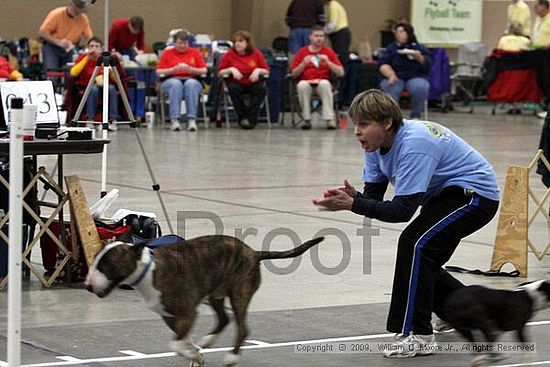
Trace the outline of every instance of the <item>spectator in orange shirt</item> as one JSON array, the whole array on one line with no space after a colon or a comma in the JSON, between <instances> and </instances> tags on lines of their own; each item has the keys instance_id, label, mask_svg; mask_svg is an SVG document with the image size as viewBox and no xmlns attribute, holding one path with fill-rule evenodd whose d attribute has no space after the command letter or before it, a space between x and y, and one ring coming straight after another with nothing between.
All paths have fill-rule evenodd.
<instances>
[{"instance_id":1,"label":"spectator in orange shirt","mask_svg":"<svg viewBox=\"0 0 550 367\"><path fill-rule=\"evenodd\" d=\"M301 129L311 129L311 95L314 90L319 95L322 105L322 117L326 124L327 129L335 129L336 125L333 102L332 85L330 79L332 73L339 77L344 76L344 69L335 52L330 48L325 46L325 33L323 27L319 26L315 26L311 28L310 37L310 45L301 48L297 53L291 65L291 73L293 77L299 79L297 86L298 97L302 113L303 121L301 125Z\"/></svg>"},{"instance_id":2,"label":"spectator in orange shirt","mask_svg":"<svg viewBox=\"0 0 550 367\"><path fill-rule=\"evenodd\" d=\"M7 59L1 56L0 57L0 79L17 80L21 80L23 79L23 75L11 65Z\"/></svg>"},{"instance_id":3,"label":"spectator in orange shirt","mask_svg":"<svg viewBox=\"0 0 550 367\"><path fill-rule=\"evenodd\" d=\"M42 24L39 30L39 34L45 41L42 49L43 61L45 70L62 68L68 63L73 61L73 56L75 52L75 46L82 37L87 42L93 35L88 18L86 14L90 4L90 0L70 0L68 5L64 7L59 7L49 12Z\"/></svg>"},{"instance_id":4,"label":"spectator in orange shirt","mask_svg":"<svg viewBox=\"0 0 550 367\"><path fill-rule=\"evenodd\" d=\"M183 30L174 34L174 46L163 51L160 59L157 65L157 73L161 79L164 79L161 85L161 93L167 93L169 100L169 112L171 120L171 129L175 131L181 131L180 118L180 108L182 100L185 100L186 105L188 124L187 131L197 131L196 118L197 108L202 87L200 81L196 77L207 73L206 63L197 49L189 47L189 34Z\"/></svg>"},{"instance_id":5,"label":"spectator in orange shirt","mask_svg":"<svg viewBox=\"0 0 550 367\"><path fill-rule=\"evenodd\" d=\"M254 42L250 33L246 31L236 31L232 38L233 46L223 57L218 67L218 76L228 78L227 83L227 87L236 112L238 117L239 125L245 129L253 129L257 123L259 109L266 95L266 89L264 83L262 83L262 76L266 76L269 72L269 67L263 55L255 46ZM247 107L243 98L244 94L250 94L250 102Z\"/></svg>"},{"instance_id":6,"label":"spectator in orange shirt","mask_svg":"<svg viewBox=\"0 0 550 367\"><path fill-rule=\"evenodd\" d=\"M109 34L109 41L108 46L111 51L130 56L133 60L138 53L143 53L144 47L144 21L142 17L138 16L134 16L130 18L123 18L115 20L112 24Z\"/></svg>"}]
</instances>

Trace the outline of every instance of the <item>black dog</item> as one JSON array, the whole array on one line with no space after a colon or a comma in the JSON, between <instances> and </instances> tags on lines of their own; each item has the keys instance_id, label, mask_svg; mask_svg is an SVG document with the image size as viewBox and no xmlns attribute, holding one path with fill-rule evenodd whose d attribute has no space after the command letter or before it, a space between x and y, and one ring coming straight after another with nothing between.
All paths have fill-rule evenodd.
<instances>
[{"instance_id":1,"label":"black dog","mask_svg":"<svg viewBox=\"0 0 550 367\"><path fill-rule=\"evenodd\" d=\"M550 307L550 282L543 280L521 284L516 290L506 290L492 289L475 285L465 287L452 293L446 301L444 306L445 312L445 320L469 341L473 343L482 341L475 339L472 331L477 330L481 331L486 342L491 343L495 342L502 333L509 331L516 331L518 342L526 342L525 331L525 325L536 311ZM494 354L475 357L471 366L475 366L490 359L494 360L503 358Z\"/></svg>"}]
</instances>

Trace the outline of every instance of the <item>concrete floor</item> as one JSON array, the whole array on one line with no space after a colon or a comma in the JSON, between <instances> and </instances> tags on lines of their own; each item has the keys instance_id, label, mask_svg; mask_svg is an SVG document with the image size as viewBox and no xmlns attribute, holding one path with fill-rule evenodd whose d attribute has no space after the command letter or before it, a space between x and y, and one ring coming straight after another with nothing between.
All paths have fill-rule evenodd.
<instances>
[{"instance_id":1,"label":"concrete floor","mask_svg":"<svg viewBox=\"0 0 550 367\"><path fill-rule=\"evenodd\" d=\"M351 128L328 131L318 126L307 132L278 124L269 130L263 125L250 131L212 127L205 131L200 124L198 133L171 132L165 125L139 131L174 226L179 212L178 233L187 238L215 232L211 219L191 219L192 215L216 216L222 221L224 234L250 233L245 242L258 250L265 241L275 250L294 246L288 236L280 235L270 242L270 234L292 233L302 241L324 231L345 237L345 242L331 234L320 246L317 259L309 252L302 256L297 270L285 275L264 266L262 285L251 302L249 317L251 334L241 358L241 366L466 366L471 358L468 353L447 354L403 360L385 360L380 353L298 353L299 345L314 345L366 343L373 348L392 339L385 329L397 238L404 225L371 221L372 241L367 241L356 232L366 225L361 217L347 212L320 212L310 202L326 188L339 185L345 177L361 189L362 153ZM170 332L157 315L146 309L135 292L118 290L103 300L81 289L81 284L45 288L33 277L24 283L22 318L22 361L25 366L182 366L188 363L169 351ZM444 114L431 111L430 119L450 127L485 155L494 166L502 189L508 165L528 165L537 149L542 122L531 114L506 115L502 109L492 116L489 107L478 107L472 115L461 111ZM123 208L157 213L165 234L168 229L133 131L126 127L109 134L108 189L119 188L120 196L108 212ZM489 270L498 217L485 228L462 242L449 264L474 269ZM550 365L550 352L547 347L550 311L538 313L527 332L537 345L537 353L515 354L495 366ZM65 174L77 174L81 179L90 203L97 200L100 190L101 155L66 156ZM456 274L465 283L511 288L526 279ZM232 342L234 327L230 325L214 349L205 351L207 366L221 366L224 351ZM0 291L0 366L6 366L7 291ZM548 257L539 261L530 253L528 280L549 278L550 264ZM530 234L539 249L548 242L550 226L539 217ZM210 310L202 305L193 333L195 338L206 332L213 322ZM534 191L540 196L545 192L539 176L533 173L530 180ZM455 332L437 336L441 343L462 341ZM52 170L54 158L42 157L40 163ZM281 259L272 264L282 269L291 263ZM34 251L33 263L40 264L40 251Z\"/></svg>"}]
</instances>

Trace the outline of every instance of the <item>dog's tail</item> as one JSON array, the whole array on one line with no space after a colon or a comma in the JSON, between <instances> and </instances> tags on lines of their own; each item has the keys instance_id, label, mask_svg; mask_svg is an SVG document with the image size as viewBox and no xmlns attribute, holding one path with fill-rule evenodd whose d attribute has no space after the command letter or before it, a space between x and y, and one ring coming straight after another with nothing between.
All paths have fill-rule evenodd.
<instances>
[{"instance_id":1,"label":"dog's tail","mask_svg":"<svg viewBox=\"0 0 550 367\"><path fill-rule=\"evenodd\" d=\"M278 259L291 258L299 256L312 247L323 241L325 237L319 237L307 241L298 246L293 249L285 251L257 251L256 254L258 261L269 259Z\"/></svg>"}]
</instances>

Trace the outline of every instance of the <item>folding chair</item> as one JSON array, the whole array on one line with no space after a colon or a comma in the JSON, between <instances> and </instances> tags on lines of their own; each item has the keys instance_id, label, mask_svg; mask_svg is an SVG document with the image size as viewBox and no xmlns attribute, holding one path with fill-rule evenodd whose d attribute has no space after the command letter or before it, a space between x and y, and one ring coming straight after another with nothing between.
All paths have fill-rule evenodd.
<instances>
[{"instance_id":1,"label":"folding chair","mask_svg":"<svg viewBox=\"0 0 550 367\"><path fill-rule=\"evenodd\" d=\"M400 97L400 101L399 102L400 106L403 104L403 100L410 100L410 95L407 89L404 89ZM424 120L428 120L428 100L427 98L424 102L424 109L423 114L424 112L423 118Z\"/></svg>"},{"instance_id":2,"label":"folding chair","mask_svg":"<svg viewBox=\"0 0 550 367\"><path fill-rule=\"evenodd\" d=\"M230 95L227 85L227 79L229 78L224 78L222 82L220 93L220 97L223 103L223 107L226 123L226 127L229 128L231 120L230 113L232 112L234 116L234 120L237 121L237 115L232 101ZM269 128L271 128L271 117L269 105L269 92L266 86L266 94L263 102L260 108L260 113L257 121L266 120ZM266 85L265 80L267 80L268 76L264 74L263 79L264 86ZM261 111L265 109L265 116L262 116Z\"/></svg>"},{"instance_id":3,"label":"folding chair","mask_svg":"<svg viewBox=\"0 0 550 367\"><path fill-rule=\"evenodd\" d=\"M297 86L298 80L288 73L285 78L287 84L289 97L291 117L291 122L292 126L297 126L303 119L298 101ZM336 121L338 121L340 116L339 103L339 91L342 78L338 77L332 76L331 80L334 112ZM311 101L312 106L311 110L312 116L314 112L320 113L322 105L321 101L318 95L313 90ZM282 123L284 125L285 119L283 114Z\"/></svg>"},{"instance_id":4,"label":"folding chair","mask_svg":"<svg viewBox=\"0 0 550 367\"><path fill-rule=\"evenodd\" d=\"M62 67L64 68L48 69L46 72L46 79L54 81L54 92L63 95L67 87L67 80L69 76L69 67Z\"/></svg>"},{"instance_id":5,"label":"folding chair","mask_svg":"<svg viewBox=\"0 0 550 367\"><path fill-rule=\"evenodd\" d=\"M483 80L483 65L486 57L487 51L486 45L480 42L473 42L460 45L458 53L458 59L457 63L451 65L452 94L456 99L461 97L465 106L470 105L470 113L473 113L473 105Z\"/></svg>"},{"instance_id":6,"label":"folding chair","mask_svg":"<svg viewBox=\"0 0 550 367\"><path fill-rule=\"evenodd\" d=\"M166 116L165 107L169 102L167 96L162 92L160 87L162 82L165 78L161 74L157 87L157 102L156 109L157 123L166 123ZM196 111L201 111L203 115L196 115L196 122L203 122L205 129L209 128L210 119L207 113L206 103L209 95L205 92L204 75L199 80L203 88L198 101L200 108Z\"/></svg>"}]
</instances>

